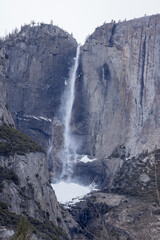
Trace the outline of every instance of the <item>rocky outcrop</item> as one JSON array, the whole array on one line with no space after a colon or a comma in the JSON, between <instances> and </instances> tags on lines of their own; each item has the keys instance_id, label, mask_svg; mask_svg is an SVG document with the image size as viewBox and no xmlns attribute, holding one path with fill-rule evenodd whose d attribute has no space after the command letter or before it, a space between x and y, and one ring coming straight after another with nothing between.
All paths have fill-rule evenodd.
<instances>
[{"instance_id":1,"label":"rocky outcrop","mask_svg":"<svg viewBox=\"0 0 160 240\"><path fill-rule=\"evenodd\" d=\"M82 228L86 237L89 239L104 239L113 240L123 239L135 240L147 239L158 240L160 235L159 221L160 205L160 149L156 149L152 152L148 153L147 151L141 154L136 158L127 158L119 154L120 149L116 149L111 156L107 158L86 163L79 162L75 170L75 174L81 183L88 184L95 182L100 190L101 191L94 192L80 199L80 201L74 205L70 205L70 211L72 215ZM80 180L80 175L83 178Z\"/></svg>"},{"instance_id":2,"label":"rocky outcrop","mask_svg":"<svg viewBox=\"0 0 160 240\"><path fill-rule=\"evenodd\" d=\"M158 204L150 202L146 199L142 199L130 197L127 197L123 195L112 194L108 194L100 192L96 192L87 196L78 203L71 207L71 212L73 216L83 229L84 234L88 239L92 239L94 240L98 239L117 240L140 240L144 239L148 240L150 239L155 240L159 239L160 230L159 226L160 208Z\"/></svg>"},{"instance_id":3,"label":"rocky outcrop","mask_svg":"<svg viewBox=\"0 0 160 240\"><path fill-rule=\"evenodd\" d=\"M93 160L95 161L85 163L83 162L79 162L76 164L75 164L73 172L72 177L75 181L82 184L83 185L90 185L94 184L97 187L101 189L107 188L108 190L112 186L114 178L116 177L119 171L122 167L124 162L124 159L123 159L118 156L117 158L113 157L101 159Z\"/></svg>"},{"instance_id":4,"label":"rocky outcrop","mask_svg":"<svg viewBox=\"0 0 160 240\"><path fill-rule=\"evenodd\" d=\"M141 154L136 157L130 158L125 158L117 154L116 152L107 158L94 160L95 161L85 163L81 162L77 163L74 170L73 174L73 178L80 183L86 185L95 184L97 188L102 190L103 192L131 196L148 199L148 200L153 202L160 203L160 149L155 149L154 151L149 153L147 152Z\"/></svg>"},{"instance_id":5,"label":"rocky outcrop","mask_svg":"<svg viewBox=\"0 0 160 240\"><path fill-rule=\"evenodd\" d=\"M68 212L62 207L58 203L54 192L51 186L50 177L45 153L43 148L37 144L27 136L12 127L2 125L0 128L0 198L0 225L13 232L15 230L22 215L26 217L31 225L37 230L35 231L40 231L40 235L42 240L46 239L51 240L56 236L60 239L69 239L73 238L76 239L81 236L81 229ZM14 218L14 224L11 224L13 220ZM50 234L53 237L49 238ZM51 232L49 235L47 231ZM32 229L31 226L28 228Z\"/></svg>"},{"instance_id":6,"label":"rocky outcrop","mask_svg":"<svg viewBox=\"0 0 160 240\"><path fill-rule=\"evenodd\" d=\"M110 155L114 149L122 145L126 148L126 155L136 155L146 149L154 149L155 145L160 143L159 106L159 71L160 61L159 57L160 51L160 15L154 15L156 16L146 17L118 23L113 22L97 28L93 34L89 36L85 44L81 49L81 54L79 70L77 82L77 92L74 111L73 129L77 135L83 139L82 152L99 157Z\"/></svg>"},{"instance_id":7,"label":"rocky outcrop","mask_svg":"<svg viewBox=\"0 0 160 240\"><path fill-rule=\"evenodd\" d=\"M77 235L80 231L80 229L78 225L72 218L67 211L62 208L57 201L55 194L51 186L50 181L49 173L46 164L46 159L44 154L36 152L38 153L30 153L23 156L17 155L7 158L0 156L0 164L1 168L13 171L12 173L8 172L3 180L3 185L1 188L0 197L0 201L7 204L9 211L14 213L18 215L22 214L27 217L31 217L40 221L41 222L47 221L51 221L56 227L60 228L63 234L67 236L68 239L70 239L72 234L75 240ZM10 178L6 176L10 176Z\"/></svg>"},{"instance_id":8,"label":"rocky outcrop","mask_svg":"<svg viewBox=\"0 0 160 240\"><path fill-rule=\"evenodd\" d=\"M14 126L14 123L10 113L8 110L8 106L6 100L6 92L4 88L0 77L0 125L4 125L3 124Z\"/></svg>"},{"instance_id":9,"label":"rocky outcrop","mask_svg":"<svg viewBox=\"0 0 160 240\"><path fill-rule=\"evenodd\" d=\"M13 230L10 230L4 227L0 227L0 237L1 239L5 239L8 240L6 239L10 237L13 236L14 232Z\"/></svg>"},{"instance_id":10,"label":"rocky outcrop","mask_svg":"<svg viewBox=\"0 0 160 240\"><path fill-rule=\"evenodd\" d=\"M45 217L57 224L58 210L58 204L56 198L49 182L49 176L46 165L45 155L41 153L30 153L24 156L18 155L10 156L9 158L3 157L0 158L0 163L1 167L14 171L18 178L18 181L15 183L7 181L3 182L3 187L0 198L2 202L6 202L9 207L10 211L20 215L22 212L27 215L42 221Z\"/></svg>"},{"instance_id":11,"label":"rocky outcrop","mask_svg":"<svg viewBox=\"0 0 160 240\"><path fill-rule=\"evenodd\" d=\"M136 158L126 159L123 163L121 168L119 168L114 177L112 184L106 185L106 191L110 191L115 193L122 194L139 197L147 199L150 201L159 203L160 205L160 194L159 196L160 186L159 182L160 176L160 149L158 149L151 153L146 152L146 153L141 154Z\"/></svg>"},{"instance_id":12,"label":"rocky outcrop","mask_svg":"<svg viewBox=\"0 0 160 240\"><path fill-rule=\"evenodd\" d=\"M61 101L61 96L65 86L65 82L69 73L69 69L72 65L74 56L75 58L77 44L75 39L69 34L58 27L51 25L41 24L37 26L32 26L27 25L22 27L20 32L9 36L6 40L0 43L0 76L3 76L3 80L7 93L7 105L11 113L17 128L25 133L44 146L48 146L48 142L52 134L52 121L54 117L58 115L58 112Z\"/></svg>"}]
</instances>

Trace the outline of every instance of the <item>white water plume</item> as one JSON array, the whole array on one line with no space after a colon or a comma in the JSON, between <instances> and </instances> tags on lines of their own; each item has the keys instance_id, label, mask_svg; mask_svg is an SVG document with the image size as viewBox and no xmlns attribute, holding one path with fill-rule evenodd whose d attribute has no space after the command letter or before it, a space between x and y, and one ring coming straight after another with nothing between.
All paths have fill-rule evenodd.
<instances>
[{"instance_id":1,"label":"white water plume","mask_svg":"<svg viewBox=\"0 0 160 240\"><path fill-rule=\"evenodd\" d=\"M63 165L62 170L61 179L69 180L69 179L71 176L74 162L76 158L76 144L71 131L71 123L72 111L75 95L75 86L76 74L78 66L79 60L80 51L80 47L78 44L77 51L75 61L73 66L71 69L68 80L67 81L65 92L65 97L63 98L64 102L63 104L64 128L64 148L62 152L62 157Z\"/></svg>"}]
</instances>

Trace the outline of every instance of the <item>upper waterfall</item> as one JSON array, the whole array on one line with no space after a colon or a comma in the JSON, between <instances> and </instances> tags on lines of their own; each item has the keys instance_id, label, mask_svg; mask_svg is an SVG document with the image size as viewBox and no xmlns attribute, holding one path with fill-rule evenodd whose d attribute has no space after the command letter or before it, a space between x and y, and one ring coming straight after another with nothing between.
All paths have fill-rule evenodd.
<instances>
[{"instance_id":1,"label":"upper waterfall","mask_svg":"<svg viewBox=\"0 0 160 240\"><path fill-rule=\"evenodd\" d=\"M64 132L64 148L62 152L62 158L63 164L61 178L64 179L69 179L72 172L73 164L75 160L76 156L76 143L71 131L71 123L72 111L75 95L75 86L76 74L78 66L79 61L80 49L80 45L78 45L75 59L73 67L71 68L68 80L66 82L66 87L63 100L63 107L62 105L63 110L63 114Z\"/></svg>"}]
</instances>

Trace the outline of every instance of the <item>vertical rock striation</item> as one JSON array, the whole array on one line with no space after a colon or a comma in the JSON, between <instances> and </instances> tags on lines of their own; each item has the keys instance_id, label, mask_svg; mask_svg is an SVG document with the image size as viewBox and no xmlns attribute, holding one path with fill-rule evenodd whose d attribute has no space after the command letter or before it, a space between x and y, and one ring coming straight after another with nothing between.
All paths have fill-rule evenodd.
<instances>
[{"instance_id":1,"label":"vertical rock striation","mask_svg":"<svg viewBox=\"0 0 160 240\"><path fill-rule=\"evenodd\" d=\"M126 155L135 155L147 149L153 149L155 145L159 145L160 139L160 126L159 121L160 107L159 103L160 99L160 73L159 69L160 65L160 15L153 16L117 23L113 22L109 24L105 24L97 28L93 34L87 39L81 51L81 60L79 70L79 77L77 80L77 95L74 114L73 128L76 134L82 137L83 143L81 151L100 157L101 156L109 156L116 147L123 146L126 148Z\"/></svg>"}]
</instances>

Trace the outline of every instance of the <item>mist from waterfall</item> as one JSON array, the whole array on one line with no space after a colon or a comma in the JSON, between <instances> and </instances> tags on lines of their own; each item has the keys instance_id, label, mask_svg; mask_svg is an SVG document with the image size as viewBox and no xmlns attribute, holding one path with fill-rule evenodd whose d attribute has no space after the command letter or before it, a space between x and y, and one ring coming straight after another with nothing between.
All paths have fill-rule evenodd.
<instances>
[{"instance_id":1,"label":"mist from waterfall","mask_svg":"<svg viewBox=\"0 0 160 240\"><path fill-rule=\"evenodd\" d=\"M75 95L75 86L76 74L78 66L79 60L80 50L80 46L78 45L75 59L73 67L71 68L68 80L66 82L66 87L63 98L63 107L62 105L63 113L64 135L64 145L62 153L62 158L63 164L61 178L62 180L69 181L72 173L73 167L73 165L76 159L76 151L77 145L71 131L71 123L72 111Z\"/></svg>"}]
</instances>

